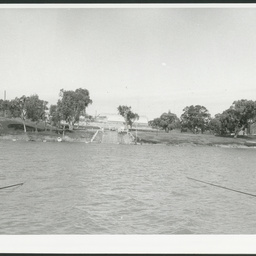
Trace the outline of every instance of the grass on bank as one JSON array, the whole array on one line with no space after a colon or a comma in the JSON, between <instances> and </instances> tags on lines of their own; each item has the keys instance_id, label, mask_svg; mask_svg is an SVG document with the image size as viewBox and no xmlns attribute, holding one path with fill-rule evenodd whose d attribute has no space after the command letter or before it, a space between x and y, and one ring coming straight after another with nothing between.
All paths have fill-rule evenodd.
<instances>
[{"instance_id":1,"label":"grass on bank","mask_svg":"<svg viewBox=\"0 0 256 256\"><path fill-rule=\"evenodd\" d=\"M45 131L45 124L42 122L37 125L38 132L35 131L35 123L28 121L26 123L26 128L27 132L24 134L24 129L22 121L18 118L6 118L0 117L0 133L1 137L8 139L17 138L22 139L26 139L38 141L45 140L51 141L55 141L58 137L62 137L62 131L57 129L56 127L53 127L47 124ZM94 130L72 130L74 131L65 130L65 140L73 141L80 140L89 141L92 137L95 132Z\"/></svg>"},{"instance_id":2,"label":"grass on bank","mask_svg":"<svg viewBox=\"0 0 256 256\"><path fill-rule=\"evenodd\" d=\"M155 144L160 143L171 144L175 145L180 144L186 144L209 145L224 145L233 144L244 145L246 141L256 141L256 136L238 136L238 138L234 138L233 136L217 136L210 134L200 134L186 133L182 133L178 130L173 130L168 133L162 132L164 131L153 132L137 131L138 141L144 143L151 143ZM133 132L133 135L136 136L136 132Z\"/></svg>"}]
</instances>

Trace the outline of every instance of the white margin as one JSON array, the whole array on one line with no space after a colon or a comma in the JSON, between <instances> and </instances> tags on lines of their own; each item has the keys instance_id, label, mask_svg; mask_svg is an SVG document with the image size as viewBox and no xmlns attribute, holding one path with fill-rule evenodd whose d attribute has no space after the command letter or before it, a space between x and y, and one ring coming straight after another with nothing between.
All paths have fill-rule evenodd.
<instances>
[{"instance_id":1,"label":"white margin","mask_svg":"<svg viewBox=\"0 0 256 256\"><path fill-rule=\"evenodd\" d=\"M197 3L191 4L148 4L144 3L136 4L97 4L91 3L93 4L2 4L1 3L0 8L9 8L11 9L16 8L14 9L21 8L33 8L31 9L38 8L44 8L42 9L49 8L256 8L256 4L255 3L251 4L252 3L234 4L196 4Z\"/></svg>"},{"instance_id":2,"label":"white margin","mask_svg":"<svg viewBox=\"0 0 256 256\"><path fill-rule=\"evenodd\" d=\"M3 253L181 253L185 254L198 253L210 253L239 254L243 253L248 254L252 254L256 252L255 235L171 235L27 235L17 236L9 235L7 236L1 236L0 252Z\"/></svg>"},{"instance_id":3,"label":"white margin","mask_svg":"<svg viewBox=\"0 0 256 256\"><path fill-rule=\"evenodd\" d=\"M191 235L0 235L0 253L186 253L191 254L208 253L239 254L243 253L248 254L255 254L256 250L256 235L196 235ZM139 8L256 8L256 4L247 3L249 4L1 4L0 9L17 9L21 8L35 9L40 8L45 9L49 8L53 9L64 8Z\"/></svg>"}]
</instances>

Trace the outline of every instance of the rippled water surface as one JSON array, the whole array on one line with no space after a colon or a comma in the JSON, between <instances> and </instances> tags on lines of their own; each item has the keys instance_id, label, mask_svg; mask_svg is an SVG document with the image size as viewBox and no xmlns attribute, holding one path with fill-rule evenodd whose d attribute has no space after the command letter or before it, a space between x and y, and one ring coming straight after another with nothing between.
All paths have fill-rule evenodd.
<instances>
[{"instance_id":1,"label":"rippled water surface","mask_svg":"<svg viewBox=\"0 0 256 256\"><path fill-rule=\"evenodd\" d=\"M0 190L0 234L256 234L256 198L194 181L186 177L190 177L248 193L256 194L256 167L255 149L249 148L224 148L197 146L136 145L125 145L70 143L47 143L0 141L0 187L16 183L25 182L23 186Z\"/></svg>"}]
</instances>

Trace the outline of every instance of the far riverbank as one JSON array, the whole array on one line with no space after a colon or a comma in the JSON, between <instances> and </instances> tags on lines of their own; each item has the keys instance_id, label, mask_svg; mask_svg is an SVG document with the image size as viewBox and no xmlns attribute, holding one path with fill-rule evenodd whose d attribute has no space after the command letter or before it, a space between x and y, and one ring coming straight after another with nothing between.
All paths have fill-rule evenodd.
<instances>
[{"instance_id":1,"label":"far riverbank","mask_svg":"<svg viewBox=\"0 0 256 256\"><path fill-rule=\"evenodd\" d=\"M100 132L97 136L94 136L99 127L93 127L89 126L82 129L76 129L72 131L66 130L64 134L60 131L56 130L56 128L48 125L45 128L43 123L38 125L38 132L35 132L35 124L31 122L26 125L28 131L24 134L22 122L17 119L0 118L0 124L1 128L0 133L0 139L5 140L19 141L52 142L56 142L60 139L64 142L75 142L90 143L92 140L97 143L102 143L102 136L107 136L107 134L116 133L116 131L105 130L104 132ZM174 130L166 134L164 131L133 131L132 133L135 139L134 143L129 140L121 144L136 144L136 136L137 138L137 143L142 144L162 144L178 146L192 145L194 146L198 145L213 146L238 147L256 146L256 136L251 135L249 136L238 136L238 138L234 138L233 136L218 136L210 134L202 134L182 133L178 130Z\"/></svg>"}]
</instances>

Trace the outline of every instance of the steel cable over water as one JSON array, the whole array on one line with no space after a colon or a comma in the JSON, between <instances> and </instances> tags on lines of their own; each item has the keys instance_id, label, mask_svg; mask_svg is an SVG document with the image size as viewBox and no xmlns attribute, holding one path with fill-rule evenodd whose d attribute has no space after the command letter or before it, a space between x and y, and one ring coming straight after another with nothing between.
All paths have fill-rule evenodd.
<instances>
[{"instance_id":1,"label":"steel cable over water","mask_svg":"<svg viewBox=\"0 0 256 256\"><path fill-rule=\"evenodd\" d=\"M3 187L0 187L0 189L4 189L17 186L21 186L25 183L19 183L17 184L11 185Z\"/></svg>"},{"instance_id":2,"label":"steel cable over water","mask_svg":"<svg viewBox=\"0 0 256 256\"><path fill-rule=\"evenodd\" d=\"M256 195L241 191L225 187L218 185L203 181L189 177L186 178L199 182L213 186L228 190L239 193L251 196L256 197Z\"/></svg>"}]
</instances>

